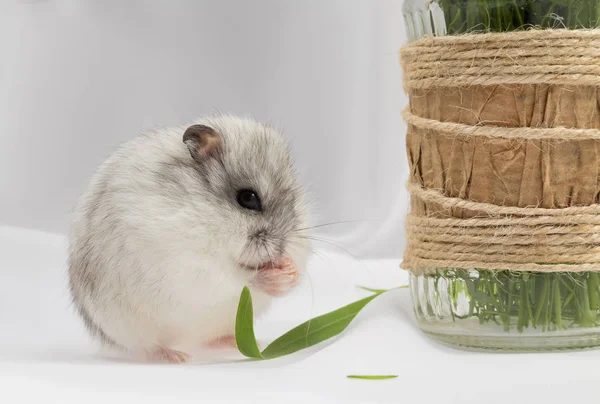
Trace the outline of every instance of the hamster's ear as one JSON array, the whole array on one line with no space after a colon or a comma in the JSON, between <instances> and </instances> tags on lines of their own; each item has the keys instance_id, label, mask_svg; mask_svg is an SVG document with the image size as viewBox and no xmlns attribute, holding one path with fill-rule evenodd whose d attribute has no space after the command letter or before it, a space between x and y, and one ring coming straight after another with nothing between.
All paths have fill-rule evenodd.
<instances>
[{"instance_id":1,"label":"hamster's ear","mask_svg":"<svg viewBox=\"0 0 600 404\"><path fill-rule=\"evenodd\" d=\"M199 162L209 157L214 157L222 150L222 140L215 130L205 125L195 124L186 129L183 136L183 141L187 146L192 157Z\"/></svg>"}]
</instances>

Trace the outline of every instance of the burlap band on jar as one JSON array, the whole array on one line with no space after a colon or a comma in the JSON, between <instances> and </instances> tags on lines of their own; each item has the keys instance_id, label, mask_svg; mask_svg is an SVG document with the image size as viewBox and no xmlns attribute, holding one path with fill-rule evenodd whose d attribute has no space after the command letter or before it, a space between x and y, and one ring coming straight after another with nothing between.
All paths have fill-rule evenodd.
<instances>
[{"instance_id":1,"label":"burlap band on jar","mask_svg":"<svg viewBox=\"0 0 600 404\"><path fill-rule=\"evenodd\" d=\"M405 46L401 51L405 87L411 103L404 114L407 125L407 149L410 171L411 211L407 220L407 246L402 267L418 274L449 268L531 271L600 271L600 69L600 30L530 30L522 32L478 34L426 38Z\"/></svg>"}]
</instances>

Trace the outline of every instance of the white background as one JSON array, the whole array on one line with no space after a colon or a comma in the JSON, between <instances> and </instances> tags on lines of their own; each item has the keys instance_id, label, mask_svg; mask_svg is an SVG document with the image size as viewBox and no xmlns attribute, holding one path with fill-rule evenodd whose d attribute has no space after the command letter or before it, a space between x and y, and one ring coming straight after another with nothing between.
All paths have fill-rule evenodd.
<instances>
[{"instance_id":1,"label":"white background","mask_svg":"<svg viewBox=\"0 0 600 404\"><path fill-rule=\"evenodd\" d=\"M282 299L257 324L257 337L266 342L302 321L363 296L355 286L391 287L406 283L406 274L397 268L402 249L402 219L406 211L404 140L400 111L406 101L402 92L397 54L405 39L400 0L224 0L204 1L78 0L0 1L0 224L61 233L67 229L69 211L93 170L117 143L146 128L185 122L214 109L242 114L249 113L280 125L293 143L303 182L309 186L323 223L341 220L376 219L331 228L326 235L349 250L325 251L311 260L308 279L291 295ZM339 340L280 360L256 363L240 362L238 356L200 358L197 363L183 366L153 366L99 357L71 309L65 287L65 241L64 236L0 226L0 402L75 403L115 402L172 403L178 402L303 403L469 403L594 402L597 396L599 351L520 355L464 352L439 346L423 336L414 324L407 290L401 290L374 300ZM384 381L348 380L347 374L399 374L399 379ZM357 260L352 255L378 259Z\"/></svg>"},{"instance_id":2,"label":"white background","mask_svg":"<svg viewBox=\"0 0 600 404\"><path fill-rule=\"evenodd\" d=\"M65 233L70 211L96 166L121 142L148 128L184 123L215 110L243 115L247 113L280 126L292 142L299 171L313 201L318 223L352 220L361 221L321 230L356 255L400 257L402 250L402 221L406 205L403 191L406 163L404 152L404 127L399 113L407 100L402 90L398 51L405 37L400 0L174 0L56 0L22 1L0 0L0 45L3 53L0 74L0 223Z\"/></svg>"}]
</instances>

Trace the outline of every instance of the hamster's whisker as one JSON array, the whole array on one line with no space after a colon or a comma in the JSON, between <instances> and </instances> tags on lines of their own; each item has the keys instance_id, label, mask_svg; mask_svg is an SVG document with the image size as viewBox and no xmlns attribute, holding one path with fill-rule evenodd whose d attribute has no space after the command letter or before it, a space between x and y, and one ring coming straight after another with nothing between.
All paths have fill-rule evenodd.
<instances>
[{"instance_id":1,"label":"hamster's whisker","mask_svg":"<svg viewBox=\"0 0 600 404\"><path fill-rule=\"evenodd\" d=\"M325 262L328 258L323 252L315 248L311 245L307 245L293 240L287 240L291 247L292 246L301 248L306 251L315 256Z\"/></svg>"},{"instance_id":2,"label":"hamster's whisker","mask_svg":"<svg viewBox=\"0 0 600 404\"><path fill-rule=\"evenodd\" d=\"M286 240L288 244L283 254L289 255L289 250L295 250L296 247L300 247L312 253L320 259L324 260L325 258L320 252L313 248L304 244L298 242L294 240ZM314 282L308 270L306 270L301 273L307 276L309 281L309 285L311 294L311 305L309 315L311 318L313 317L315 296L314 286ZM272 238L279 241L279 240L284 241L284 239L273 236Z\"/></svg>"},{"instance_id":3,"label":"hamster's whisker","mask_svg":"<svg viewBox=\"0 0 600 404\"><path fill-rule=\"evenodd\" d=\"M274 240L284 242L290 244L295 244L296 246L304 248L307 252L318 255L320 252L312 246L303 244L292 239L287 239L274 236L270 237ZM287 250L283 252L287 254ZM293 236L297 238L297 235Z\"/></svg>"},{"instance_id":4,"label":"hamster's whisker","mask_svg":"<svg viewBox=\"0 0 600 404\"><path fill-rule=\"evenodd\" d=\"M342 246L339 244L334 242L334 241L314 236L307 236L297 235L297 237L325 243L335 247L344 252L355 259L359 260L358 259L357 257Z\"/></svg>"},{"instance_id":5,"label":"hamster's whisker","mask_svg":"<svg viewBox=\"0 0 600 404\"><path fill-rule=\"evenodd\" d=\"M270 251L269 246L267 242L265 241L263 244L265 251L267 255L268 259L270 262L274 262L274 255L271 254L271 249Z\"/></svg>"},{"instance_id":6,"label":"hamster's whisker","mask_svg":"<svg viewBox=\"0 0 600 404\"><path fill-rule=\"evenodd\" d=\"M246 243L244 247L240 253L237 257L236 259L236 263L240 263L241 262L241 258L245 255L249 246L249 243Z\"/></svg>"},{"instance_id":7,"label":"hamster's whisker","mask_svg":"<svg viewBox=\"0 0 600 404\"><path fill-rule=\"evenodd\" d=\"M340 245L330 240L312 236L302 236L298 235L295 237L307 239L328 244L344 252L349 256L355 261L359 263L361 267L363 267L366 271L370 273L371 271L367 265L360 259L355 255Z\"/></svg>"},{"instance_id":8,"label":"hamster's whisker","mask_svg":"<svg viewBox=\"0 0 600 404\"><path fill-rule=\"evenodd\" d=\"M348 223L360 223L369 221L378 220L379 219L373 218L372 219L350 220L331 222L302 228L296 229L293 231L297 232L314 229L316 228L320 228L334 225Z\"/></svg>"},{"instance_id":9,"label":"hamster's whisker","mask_svg":"<svg viewBox=\"0 0 600 404\"><path fill-rule=\"evenodd\" d=\"M256 263L253 270L254 274L253 274L255 278L258 274L260 264L258 263ZM258 249L256 248L254 248L254 252L250 261L253 262L258 254Z\"/></svg>"},{"instance_id":10,"label":"hamster's whisker","mask_svg":"<svg viewBox=\"0 0 600 404\"><path fill-rule=\"evenodd\" d=\"M304 270L301 274L307 276L310 289L311 293L311 305L309 313L309 318L313 318L315 303L315 291L314 282L308 270ZM318 253L314 252L314 253L318 258L323 259L325 258ZM306 246L298 243L293 246L306 247ZM291 242L290 244L295 244ZM292 247L290 246L290 248L294 248Z\"/></svg>"},{"instance_id":11,"label":"hamster's whisker","mask_svg":"<svg viewBox=\"0 0 600 404\"><path fill-rule=\"evenodd\" d=\"M288 243L297 247L303 248L306 251L312 254L314 254L323 258L325 256L320 251L313 247L293 240L288 240Z\"/></svg>"},{"instance_id":12,"label":"hamster's whisker","mask_svg":"<svg viewBox=\"0 0 600 404\"><path fill-rule=\"evenodd\" d=\"M248 241L241 252L236 260L238 264L240 264L242 260L242 256L243 256L247 253L248 249L250 246L250 241ZM257 265L252 269L254 278L258 273L258 268L259 264L255 264ZM257 254L257 250L255 248L250 260L251 263L255 258Z\"/></svg>"}]
</instances>

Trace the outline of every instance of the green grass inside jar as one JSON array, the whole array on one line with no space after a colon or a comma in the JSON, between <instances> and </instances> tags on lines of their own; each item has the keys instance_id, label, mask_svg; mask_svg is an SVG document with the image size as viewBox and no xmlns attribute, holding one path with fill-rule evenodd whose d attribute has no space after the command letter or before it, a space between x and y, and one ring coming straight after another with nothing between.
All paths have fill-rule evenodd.
<instances>
[{"instance_id":1,"label":"green grass inside jar","mask_svg":"<svg viewBox=\"0 0 600 404\"><path fill-rule=\"evenodd\" d=\"M468 32L502 32L522 29L534 26L546 28L565 28L576 29L596 27L600 25L600 0L439 0L438 2L444 13L448 34L452 35Z\"/></svg>"},{"instance_id":2,"label":"green grass inside jar","mask_svg":"<svg viewBox=\"0 0 600 404\"><path fill-rule=\"evenodd\" d=\"M595 272L572 273L568 272L546 273L480 270L474 271L456 269L452 270L439 270L436 275L431 275L436 291L436 299L441 299L443 295L447 295L451 304L451 313L455 320L471 318L477 318L481 324L494 323L503 327L505 331L514 331L522 332L527 328L543 331L553 331L571 328L594 327L599 326L600 302L600 274ZM468 308L458 309L463 301L468 303ZM446 293L440 293L442 288L446 288Z\"/></svg>"},{"instance_id":3,"label":"green grass inside jar","mask_svg":"<svg viewBox=\"0 0 600 404\"><path fill-rule=\"evenodd\" d=\"M570 273L566 272L545 273L502 271L449 269L439 271L432 276L436 291L441 287L447 288L446 292L452 307L457 308L462 300L468 302L468 313L459 315L451 309L454 320L477 318L480 323L494 323L508 331L516 330L522 332L528 328L544 331L554 331L577 327L595 327L599 325L600 313L600 274L595 272ZM600 26L600 0L438 0L439 5L443 11L448 34L460 34L468 32L502 32L525 29L532 27L581 29ZM435 299L443 298L438 292Z\"/></svg>"}]
</instances>

